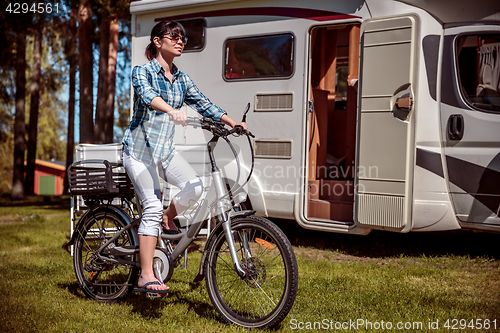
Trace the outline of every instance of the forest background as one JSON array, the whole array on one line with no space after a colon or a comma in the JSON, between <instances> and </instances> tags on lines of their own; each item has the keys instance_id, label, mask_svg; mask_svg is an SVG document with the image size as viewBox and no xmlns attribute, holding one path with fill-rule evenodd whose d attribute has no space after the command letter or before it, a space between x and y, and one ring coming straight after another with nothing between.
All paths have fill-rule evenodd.
<instances>
[{"instance_id":1,"label":"forest background","mask_svg":"<svg viewBox=\"0 0 500 333\"><path fill-rule=\"evenodd\" d=\"M127 125L130 107L130 71L131 31L130 0L34 0L18 1L6 0L0 7L0 195L10 194L12 199L22 199L34 192L35 159L64 161L68 167L73 161L74 148L76 143L110 143L119 141Z\"/></svg>"}]
</instances>

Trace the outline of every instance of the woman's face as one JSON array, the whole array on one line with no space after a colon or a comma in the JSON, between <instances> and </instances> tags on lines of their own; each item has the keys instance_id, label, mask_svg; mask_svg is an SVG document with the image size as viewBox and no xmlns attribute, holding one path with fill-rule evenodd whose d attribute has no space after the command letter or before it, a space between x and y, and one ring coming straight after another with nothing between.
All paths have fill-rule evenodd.
<instances>
[{"instance_id":1,"label":"woman's face","mask_svg":"<svg viewBox=\"0 0 500 333\"><path fill-rule=\"evenodd\" d=\"M181 55L185 45L184 41L185 37L173 32L169 32L162 37L155 37L155 44L158 49L159 53L160 53L165 57L176 57Z\"/></svg>"}]
</instances>

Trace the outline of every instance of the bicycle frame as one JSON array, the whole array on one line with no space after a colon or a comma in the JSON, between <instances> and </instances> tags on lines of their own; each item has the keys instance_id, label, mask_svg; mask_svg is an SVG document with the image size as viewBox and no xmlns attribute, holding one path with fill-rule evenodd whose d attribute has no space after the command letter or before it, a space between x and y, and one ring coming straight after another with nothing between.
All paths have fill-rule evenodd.
<instances>
[{"instance_id":1,"label":"bicycle frame","mask_svg":"<svg viewBox=\"0 0 500 333\"><path fill-rule=\"evenodd\" d=\"M246 216L254 214L256 211L244 211L234 212L233 208L229 200L229 193L222 178L220 170L217 166L216 160L214 154L214 150L221 136L214 133L213 137L207 144L207 148L211 166L211 173L212 181L209 188L205 189L205 196L197 207L191 220L189 229L184 233L173 235L160 233L158 240L158 247L168 251L171 259L174 263L178 260L187 248L199 234L205 222L209 219L211 214L213 213L212 217L216 216L220 216L220 221L214 229L214 231L222 228L228 242L230 253L234 266L235 270L239 276L244 277L246 273L241 267L236 250L235 241L231 229L231 218L235 216ZM142 215L142 210L140 204L137 204L138 218L133 219L129 224L118 233L102 244L96 252L102 260L115 263L128 264L140 267L140 262L134 260L130 260L118 258L113 258L103 255L103 250L120 236L120 234L138 225ZM113 247L108 254L117 255L131 255L135 257L139 252L139 247L128 248L121 247ZM213 187L216 195L215 201L209 205L208 199L206 197ZM250 248L246 239L243 240L246 256L251 258ZM223 137L230 146L234 154L239 168L239 160L235 151L227 137ZM202 258L200 266L200 273L195 280L203 276L203 268L202 270L205 254ZM173 250L168 241L180 241ZM191 126L200 126L200 122L195 120L190 120ZM236 184L238 186L239 176L239 169Z\"/></svg>"},{"instance_id":2,"label":"bicycle frame","mask_svg":"<svg viewBox=\"0 0 500 333\"><path fill-rule=\"evenodd\" d=\"M238 259L233 236L231 232L230 222L233 214L227 214L232 208L227 199L229 193L224 183L214 155L214 150L218 142L219 136L214 135L212 139L207 144L207 148L210 161L211 169L212 182L211 186L215 187L216 198L216 202L211 205L211 207L215 204L220 212L221 222L226 238L228 241L230 252L236 272L241 276L245 276L245 272L241 267ZM171 254L171 260L177 260L184 251L199 233L203 225L203 222L207 220L210 213L207 209L208 205L208 201L205 198L195 214L191 226L188 231L180 238L179 243ZM164 247L163 239L172 240L178 239L179 235L170 235L162 234L159 238L159 244ZM241 212L237 215L249 215L254 213L254 211ZM248 244L246 242L245 247L250 253Z\"/></svg>"}]
</instances>

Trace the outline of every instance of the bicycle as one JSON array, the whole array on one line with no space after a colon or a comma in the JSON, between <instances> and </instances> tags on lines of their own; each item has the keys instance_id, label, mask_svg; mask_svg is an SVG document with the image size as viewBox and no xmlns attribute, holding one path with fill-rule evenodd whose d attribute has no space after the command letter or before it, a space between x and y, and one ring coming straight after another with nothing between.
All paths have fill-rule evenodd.
<instances>
[{"instance_id":1,"label":"bicycle","mask_svg":"<svg viewBox=\"0 0 500 333\"><path fill-rule=\"evenodd\" d=\"M212 133L213 137L206 143L210 162L212 183L189 215L190 227L179 235L161 234L155 251L153 266L157 278L164 282L169 281L185 250L193 242L209 219L218 222L209 235L202 253L198 274L193 281L199 282L205 278L207 290L213 306L226 323L233 323L246 328L266 328L275 326L283 320L292 308L296 296L298 284L298 269L294 252L288 239L280 229L266 218L254 215L255 211L240 209L244 197L235 194L249 181L254 167L254 160L251 133L240 127L228 130L224 124L209 119L189 118L186 125L201 128ZM113 171L121 165L103 160L86 160L73 163L67 170L72 195L82 195L89 209L80 219L68 244L74 246L74 266L76 277L83 291L88 297L105 302L121 300L131 293L137 282L140 268L137 229L141 216L141 207L135 197L131 183L126 173ZM223 180L213 152L220 138L226 141L234 155L238 169L235 185L229 189ZM231 135L246 135L252 155L252 166L244 184L239 186L240 166L238 155L229 139ZM208 194L215 189L216 200L211 199ZM159 296L157 292L152 291L148 296L152 297ZM120 206L111 204L119 197ZM249 104L244 114L244 121L249 108ZM98 168L92 166L100 163Z\"/></svg>"}]
</instances>

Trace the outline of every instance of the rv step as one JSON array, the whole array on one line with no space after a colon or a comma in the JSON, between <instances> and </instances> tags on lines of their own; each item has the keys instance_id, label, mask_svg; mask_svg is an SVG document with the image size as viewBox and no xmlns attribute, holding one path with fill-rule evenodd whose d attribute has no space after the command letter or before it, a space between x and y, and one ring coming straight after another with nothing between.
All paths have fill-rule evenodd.
<instances>
[{"instance_id":1,"label":"rv step","mask_svg":"<svg viewBox=\"0 0 500 333\"><path fill-rule=\"evenodd\" d=\"M323 200L330 201L337 201L354 202L354 180L329 180L321 179L319 180L309 180L309 199Z\"/></svg>"},{"instance_id":2,"label":"rv step","mask_svg":"<svg viewBox=\"0 0 500 333\"><path fill-rule=\"evenodd\" d=\"M343 201L337 201L325 200L313 199L309 201L308 218L318 218L338 221L353 222L353 202Z\"/></svg>"}]
</instances>

